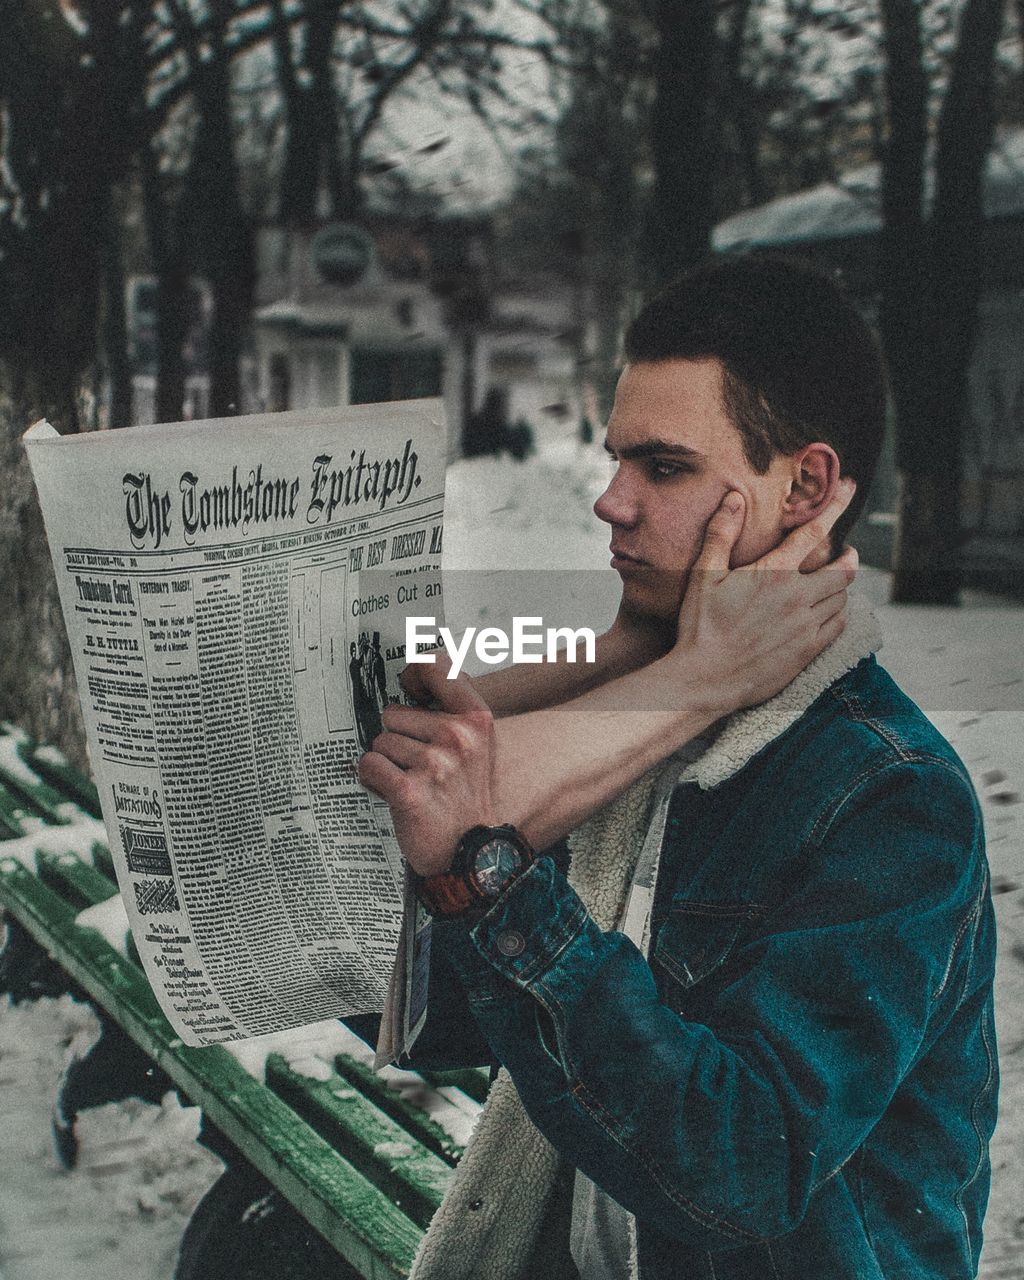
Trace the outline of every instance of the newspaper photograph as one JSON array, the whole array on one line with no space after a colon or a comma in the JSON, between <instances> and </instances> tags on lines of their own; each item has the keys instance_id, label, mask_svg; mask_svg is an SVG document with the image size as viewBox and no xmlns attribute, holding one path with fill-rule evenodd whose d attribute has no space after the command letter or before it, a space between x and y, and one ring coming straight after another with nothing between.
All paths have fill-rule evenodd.
<instances>
[{"instance_id":1,"label":"newspaper photograph","mask_svg":"<svg viewBox=\"0 0 1024 1280\"><path fill-rule=\"evenodd\" d=\"M25 442L45 521L83 709L92 766L120 887L143 966L166 1015L187 1045L238 1040L327 1018L387 1009L381 1044L396 1053L413 1041L424 1016L429 917L414 903L387 807L359 783L356 762L381 730L383 709L404 697L397 678L405 664L405 617L422 611L441 617L441 561L446 446L442 402L426 400L234 418L62 436L44 422L28 430Z\"/></svg>"}]
</instances>

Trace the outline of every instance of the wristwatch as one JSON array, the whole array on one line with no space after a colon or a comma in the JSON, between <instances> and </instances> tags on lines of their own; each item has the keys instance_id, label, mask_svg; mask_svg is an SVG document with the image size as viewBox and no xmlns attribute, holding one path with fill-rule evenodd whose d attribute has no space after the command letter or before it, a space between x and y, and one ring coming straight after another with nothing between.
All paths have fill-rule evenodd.
<instances>
[{"instance_id":1,"label":"wristwatch","mask_svg":"<svg viewBox=\"0 0 1024 1280\"><path fill-rule=\"evenodd\" d=\"M482 916L515 879L536 860L537 855L523 835L513 825L481 826L472 827L462 836L449 871L420 879L416 893L430 914L439 918L453 918L472 915Z\"/></svg>"}]
</instances>

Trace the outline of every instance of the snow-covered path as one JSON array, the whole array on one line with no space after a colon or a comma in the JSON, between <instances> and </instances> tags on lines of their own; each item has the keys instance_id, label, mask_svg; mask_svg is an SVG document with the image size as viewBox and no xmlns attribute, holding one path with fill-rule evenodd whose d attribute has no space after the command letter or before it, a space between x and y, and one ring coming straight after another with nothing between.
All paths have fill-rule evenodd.
<instances>
[{"instance_id":1,"label":"snow-covered path","mask_svg":"<svg viewBox=\"0 0 1024 1280\"><path fill-rule=\"evenodd\" d=\"M74 1034L88 1034L89 1016L66 1000L0 1010L0 1280L170 1280L178 1240L192 1206L219 1171L219 1163L193 1143L197 1115L167 1101L162 1109L139 1103L103 1108L80 1119L81 1166L71 1175L60 1170L49 1144L49 1111L66 1044ZM985 811L999 932L997 1010L1002 1078L1001 1120L993 1149L994 1178L981 1275L984 1280L1024 1280L1024 1214L1018 1190L1024 1148L1024 810L1024 609L975 595L962 610L894 608L885 604L887 579L865 569L859 587L874 601L887 640L881 660L955 745L971 772ZM596 570L607 566L607 533L589 513L606 471L599 453L565 442L524 466L481 460L456 466L450 474L446 558L451 567L496 569L546 567ZM450 622L472 622L475 604L466 598L449 608Z\"/></svg>"}]
</instances>

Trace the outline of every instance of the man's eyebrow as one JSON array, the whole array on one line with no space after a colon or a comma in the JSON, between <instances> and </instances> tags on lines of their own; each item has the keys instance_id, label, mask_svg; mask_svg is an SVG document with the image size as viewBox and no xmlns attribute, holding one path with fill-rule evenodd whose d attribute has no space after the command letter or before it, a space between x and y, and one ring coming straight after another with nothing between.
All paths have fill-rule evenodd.
<instances>
[{"instance_id":1,"label":"man's eyebrow","mask_svg":"<svg viewBox=\"0 0 1024 1280\"><path fill-rule=\"evenodd\" d=\"M618 451L614 450L605 438L604 448L609 454L622 460L642 459L657 456L669 456L702 461L707 459L705 454L681 444L668 442L657 438L652 438L624 448Z\"/></svg>"}]
</instances>

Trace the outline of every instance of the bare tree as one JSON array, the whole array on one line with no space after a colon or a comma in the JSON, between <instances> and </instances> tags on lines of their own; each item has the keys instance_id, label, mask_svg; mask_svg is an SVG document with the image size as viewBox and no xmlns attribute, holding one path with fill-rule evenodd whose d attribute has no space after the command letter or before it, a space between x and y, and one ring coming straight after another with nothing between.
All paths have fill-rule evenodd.
<instances>
[{"instance_id":1,"label":"bare tree","mask_svg":"<svg viewBox=\"0 0 1024 1280\"><path fill-rule=\"evenodd\" d=\"M48 550L19 438L31 421L46 415L64 433L92 426L101 280L105 255L110 251L112 189L127 170L138 103L137 15L131 7L83 0L73 13L55 0L5 0L0 7L0 291L0 445L4 482L0 504L0 570L5 586L5 607L0 613L0 713L18 721L38 737L61 744L75 759L82 760L81 723Z\"/></svg>"},{"instance_id":2,"label":"bare tree","mask_svg":"<svg viewBox=\"0 0 1024 1280\"><path fill-rule=\"evenodd\" d=\"M648 232L650 283L656 287L709 252L711 232L717 213L715 200L718 156L716 119L714 113L716 98L717 37L714 0L656 0L648 12L658 40L654 59L654 93L650 123L654 184Z\"/></svg>"},{"instance_id":3,"label":"bare tree","mask_svg":"<svg viewBox=\"0 0 1024 1280\"><path fill-rule=\"evenodd\" d=\"M901 602L956 603L959 589L961 445L968 386L968 371L977 333L984 228L983 179L994 132L995 52L1004 14L1003 0L966 0L960 15L957 42L939 115L934 159L935 191L930 214L925 216L928 82L923 59L919 7L911 0L882 0L887 42L886 84L889 108L889 137L883 164L883 266L881 282L883 339L891 375L897 422L897 463L902 477L893 599Z\"/></svg>"}]
</instances>

